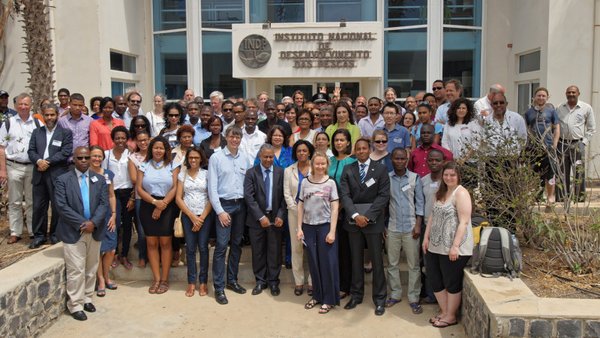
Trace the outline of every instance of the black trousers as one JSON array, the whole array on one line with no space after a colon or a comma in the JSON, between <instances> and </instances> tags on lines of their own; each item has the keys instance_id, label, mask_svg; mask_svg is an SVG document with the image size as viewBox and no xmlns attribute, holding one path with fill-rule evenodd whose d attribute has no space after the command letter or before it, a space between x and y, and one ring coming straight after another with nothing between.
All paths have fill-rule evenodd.
<instances>
[{"instance_id":1,"label":"black trousers","mask_svg":"<svg viewBox=\"0 0 600 338\"><path fill-rule=\"evenodd\" d=\"M350 293L352 277L352 269L350 247L348 235L348 231L344 229L342 225L346 220L343 211L338 219L337 234L336 242L338 243L338 256L339 278L339 288L341 292Z\"/></svg>"},{"instance_id":2,"label":"black trousers","mask_svg":"<svg viewBox=\"0 0 600 338\"><path fill-rule=\"evenodd\" d=\"M50 175L42 175L41 181L33 185L32 190L33 190L32 203L33 210L32 217L32 229L36 239L42 239L49 235L54 235L58 221L59 216L54 201L54 184ZM50 231L48 235L48 208L51 202L52 214L50 225Z\"/></svg>"},{"instance_id":3,"label":"black trousers","mask_svg":"<svg viewBox=\"0 0 600 338\"><path fill-rule=\"evenodd\" d=\"M364 296L364 251L366 242L370 254L373 268L373 275L372 298L375 305L384 305L387 295L387 290L384 267L383 266L383 255L382 251L383 247L382 237L382 233L364 233L359 230L354 232L348 232L351 256L352 274L351 291L351 296L358 301L362 301Z\"/></svg>"},{"instance_id":4,"label":"black trousers","mask_svg":"<svg viewBox=\"0 0 600 338\"><path fill-rule=\"evenodd\" d=\"M252 251L252 264L253 270L257 284L273 286L278 286L280 281L279 277L281 269L281 248L282 242L283 226L278 228L272 225L267 228L257 227L248 227L249 235Z\"/></svg>"}]
</instances>

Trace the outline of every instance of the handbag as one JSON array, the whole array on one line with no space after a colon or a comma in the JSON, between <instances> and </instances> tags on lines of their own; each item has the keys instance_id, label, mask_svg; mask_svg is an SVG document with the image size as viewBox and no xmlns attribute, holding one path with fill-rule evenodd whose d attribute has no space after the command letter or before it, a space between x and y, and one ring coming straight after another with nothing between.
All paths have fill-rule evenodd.
<instances>
[{"instance_id":1,"label":"handbag","mask_svg":"<svg viewBox=\"0 0 600 338\"><path fill-rule=\"evenodd\" d=\"M182 213L181 210L178 216L175 220L173 230L174 228L174 237L179 238L183 238L184 236L183 226L182 224L181 217ZM187 178L187 171L184 178L184 185Z\"/></svg>"}]
</instances>

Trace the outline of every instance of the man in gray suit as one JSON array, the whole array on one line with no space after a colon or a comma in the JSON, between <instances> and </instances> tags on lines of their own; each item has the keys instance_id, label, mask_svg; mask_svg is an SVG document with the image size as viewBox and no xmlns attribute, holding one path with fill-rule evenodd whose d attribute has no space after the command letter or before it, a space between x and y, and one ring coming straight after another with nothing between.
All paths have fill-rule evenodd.
<instances>
[{"instance_id":1,"label":"man in gray suit","mask_svg":"<svg viewBox=\"0 0 600 338\"><path fill-rule=\"evenodd\" d=\"M244 196L247 207L247 213L246 224L249 228L249 233L252 249L252 263L257 285L252 291L252 295L258 295L269 285L272 296L280 295L279 276L281 269L281 251L283 224L286 216L286 206L283 195L283 168L273 166L274 158L274 150L271 144L263 144L259 150L258 155L260 159L260 163L247 171L244 182Z\"/></svg>"},{"instance_id":2,"label":"man in gray suit","mask_svg":"<svg viewBox=\"0 0 600 338\"><path fill-rule=\"evenodd\" d=\"M104 177L89 170L90 152L87 147L77 147L73 157L75 169L59 176L55 184L55 197L59 218L56 234L59 239L64 242L64 257L66 266L67 278L66 282L68 299L67 306L74 319L86 321L87 317L83 311L92 312L96 310L92 302L100 251L100 242L104 234L108 209L108 188Z\"/></svg>"},{"instance_id":3,"label":"man in gray suit","mask_svg":"<svg viewBox=\"0 0 600 338\"><path fill-rule=\"evenodd\" d=\"M71 156L73 148L72 135L71 130L63 128L57 124L58 116L58 107L53 104L46 104L42 108L45 125L35 129L31 136L28 152L29 159L34 166L32 178L33 192L33 213L32 226L35 238L29 245L29 249L34 249L45 243L48 232L48 206L52 201L52 216L49 235L51 244L56 244L58 240L55 234L58 217L58 213L54 199L54 183L58 177L68 171L67 159Z\"/></svg>"}]
</instances>

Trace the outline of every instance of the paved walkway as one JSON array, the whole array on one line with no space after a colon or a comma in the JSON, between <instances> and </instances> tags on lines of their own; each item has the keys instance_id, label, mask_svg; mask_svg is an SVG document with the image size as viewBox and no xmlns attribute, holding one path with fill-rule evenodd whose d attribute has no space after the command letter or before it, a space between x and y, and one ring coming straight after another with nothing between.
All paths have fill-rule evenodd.
<instances>
[{"instance_id":1,"label":"paved walkway","mask_svg":"<svg viewBox=\"0 0 600 338\"><path fill-rule=\"evenodd\" d=\"M380 318L374 315L374 307L370 299L370 289L365 296L365 302L353 310L345 310L339 306L326 315L319 315L317 309L305 310L302 305L309 299L305 294L300 297L293 296L293 288L290 284L282 285L282 294L273 298L268 291L256 296L250 294L240 295L228 291L229 304L224 306L216 304L211 289L208 297L199 297L197 293L189 299L184 294L186 283L174 283L168 292L162 295L151 295L147 294L148 281L123 281L115 291L107 290L107 296L103 298L94 297L94 303L99 311L88 315L88 320L84 322L75 321L66 312L41 336L63 338L66 333L75 336L104 337L195 337L216 335L220 337L306 337L310 336L355 337L466 337L461 324L443 329L436 329L427 322L437 309L437 305L425 305L423 314L413 315L405 300L389 309Z\"/></svg>"}]
</instances>

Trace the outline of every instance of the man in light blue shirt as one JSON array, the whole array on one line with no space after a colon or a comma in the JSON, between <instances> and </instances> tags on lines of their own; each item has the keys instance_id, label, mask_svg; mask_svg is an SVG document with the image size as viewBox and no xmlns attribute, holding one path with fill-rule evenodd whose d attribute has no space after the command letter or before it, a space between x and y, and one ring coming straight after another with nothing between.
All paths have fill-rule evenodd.
<instances>
[{"instance_id":1,"label":"man in light blue shirt","mask_svg":"<svg viewBox=\"0 0 600 338\"><path fill-rule=\"evenodd\" d=\"M409 305L414 314L422 314L422 308L419 304L419 299L421 288L421 281L419 261L419 241L424 211L424 197L422 183L418 175L406 169L408 154L404 148L396 148L392 153L392 163L395 170L389 173L390 179L391 195L389 207L389 219L386 245L388 256L388 279L391 292L390 297L386 302L386 306L390 307L401 301L402 289L399 272L400 253L403 249L407 258L408 270L408 295Z\"/></svg>"},{"instance_id":2,"label":"man in light blue shirt","mask_svg":"<svg viewBox=\"0 0 600 338\"><path fill-rule=\"evenodd\" d=\"M238 284L237 279L246 214L246 208L244 200L244 181L246 172L251 166L247 154L239 148L242 137L242 132L240 128L233 126L226 130L226 136L227 144L222 151L214 154L209 163L208 178L209 198L212 206L218 216L216 224L216 232L217 240L213 260L213 276L216 302L223 305L228 303L224 290L225 286L235 292L242 294L246 292L245 288ZM225 285L225 254L228 244L230 242L230 249L228 258L227 281Z\"/></svg>"}]
</instances>

